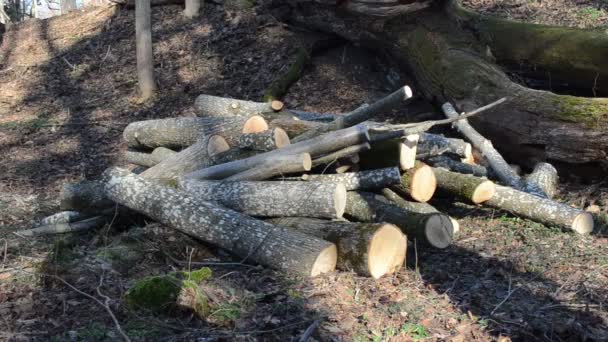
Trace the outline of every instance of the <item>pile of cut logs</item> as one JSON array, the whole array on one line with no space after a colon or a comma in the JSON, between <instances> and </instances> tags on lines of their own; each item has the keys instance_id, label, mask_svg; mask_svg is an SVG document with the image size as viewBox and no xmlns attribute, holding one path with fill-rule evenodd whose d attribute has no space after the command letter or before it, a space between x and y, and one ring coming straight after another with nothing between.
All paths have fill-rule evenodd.
<instances>
[{"instance_id":1,"label":"pile of cut logs","mask_svg":"<svg viewBox=\"0 0 608 342\"><path fill-rule=\"evenodd\" d=\"M551 200L557 184L557 172L550 164L542 163L523 179L465 119L503 103L505 98L466 114L458 114L448 102L442 108L447 119L395 125L370 121L375 116L407 104L413 96L410 87L404 87L370 105L364 105L345 115L320 114L286 109L280 101L260 103L203 95L197 98L195 106L199 116L133 122L125 128L124 137L129 147L124 158L138 167L131 169L109 168L101 179L66 185L60 195L62 212L44 219L42 227L20 232L27 235L84 230L98 226L117 211L122 215L137 212L205 242L227 250L242 260L308 276L318 275L338 268L377 278L395 271L403 265L409 238L433 248L447 248L458 230L458 222L427 203L438 189L470 203L486 205L553 226L559 226L584 234L594 229L591 214ZM449 123L468 141L425 132L434 126Z\"/></svg>"}]
</instances>

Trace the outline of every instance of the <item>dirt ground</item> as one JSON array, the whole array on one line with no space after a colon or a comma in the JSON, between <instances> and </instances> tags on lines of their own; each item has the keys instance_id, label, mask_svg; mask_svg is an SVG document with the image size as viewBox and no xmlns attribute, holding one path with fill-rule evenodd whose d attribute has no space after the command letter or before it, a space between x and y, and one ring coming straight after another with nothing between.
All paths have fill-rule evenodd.
<instances>
[{"instance_id":1,"label":"dirt ground","mask_svg":"<svg viewBox=\"0 0 608 342\"><path fill-rule=\"evenodd\" d=\"M120 217L98 231L75 235L30 239L19 237L18 231L36 225L41 218L58 211L57 195L64 183L96 178L108 165L123 165L121 132L129 122L144 119L194 115L191 106L196 96L202 93L260 101L272 80L294 60L298 47L310 38L310 34L278 22L275 16L256 7L245 10L207 3L204 16L194 21L183 19L179 5L153 8L155 67L160 94L150 102L140 103L136 91L133 11L113 7L93 8L46 20L32 20L12 28L3 36L0 57L0 341L115 341L121 337L102 302L106 303L127 335L137 341L297 340L310 325L320 325L311 338L321 341L507 341L511 340L586 341L608 341L608 183L562 183L559 199L578 207L599 206L598 227L591 236L580 236L492 210L456 203L453 198L439 197L432 203L459 220L462 229L453 246L440 251L410 242L406 266L396 274L377 281L342 271L310 279L300 279L260 267L241 264L226 254L141 217ZM288 107L323 112L343 113L409 82L408 77L383 56L340 42L315 56L284 99ZM126 291L141 277L204 267L213 269L213 282L226 306L204 322L189 312L177 310L162 314L129 309L123 299ZM465 1L471 7L520 19L541 11L540 2L506 1L492 8L492 1ZM600 6L605 23L605 1L577 1L575 5L534 21L582 26L600 26L600 19L587 23L566 17L589 6ZM402 121L424 119L433 108L419 100L390 119ZM516 11L512 8L527 8L533 12Z\"/></svg>"}]
</instances>

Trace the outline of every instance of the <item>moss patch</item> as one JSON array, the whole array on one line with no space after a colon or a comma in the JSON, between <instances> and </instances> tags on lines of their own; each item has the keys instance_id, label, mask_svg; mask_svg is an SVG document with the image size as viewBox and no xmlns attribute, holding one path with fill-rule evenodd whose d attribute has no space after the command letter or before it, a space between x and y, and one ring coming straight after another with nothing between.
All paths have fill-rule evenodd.
<instances>
[{"instance_id":1,"label":"moss patch","mask_svg":"<svg viewBox=\"0 0 608 342\"><path fill-rule=\"evenodd\" d=\"M599 127L608 117L608 100L601 98L594 99L563 95L561 96L556 96L555 100L560 110L556 113L560 119L572 122L578 122L583 123L590 127Z\"/></svg>"}]
</instances>

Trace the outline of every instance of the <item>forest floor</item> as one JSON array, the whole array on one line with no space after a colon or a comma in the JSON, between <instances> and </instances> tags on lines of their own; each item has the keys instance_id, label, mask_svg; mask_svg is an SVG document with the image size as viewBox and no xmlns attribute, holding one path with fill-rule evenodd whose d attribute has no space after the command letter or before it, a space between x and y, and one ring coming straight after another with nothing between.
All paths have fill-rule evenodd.
<instances>
[{"instance_id":1,"label":"forest floor","mask_svg":"<svg viewBox=\"0 0 608 342\"><path fill-rule=\"evenodd\" d=\"M193 21L183 19L180 6L155 7L152 12L156 75L161 93L153 100L142 104L138 99L134 47L134 12L116 7L93 8L46 20L32 20L14 27L3 36L0 57L0 340L19 341L115 341L120 337L106 309L78 290L102 300L104 294L124 331L134 340L295 340L315 321L321 323L312 338L324 341L409 341L608 340L608 184L605 180L586 185L573 177L564 177L559 199L578 207L599 206L598 226L591 236L580 236L492 210L457 203L451 198L438 197L433 204L460 220L461 230L453 246L439 251L410 243L406 266L396 274L377 281L342 271L310 279L295 278L264 268L240 264L229 255L141 217L122 217L97 232L33 239L19 237L19 230L30 228L44 217L58 211L57 197L63 183L98 177L108 165L123 165L121 132L128 123L144 119L194 115L191 106L198 94L204 93L259 101L275 76L281 73L294 60L298 47L311 39L311 34L279 23L280 13L206 4L204 17ZM323 112L346 112L410 82L386 57L342 42L314 56L300 79L283 99L288 107ZM210 266L214 273L212 285L220 289L227 306L204 322L187 312L175 311L163 314L128 309L123 300L124 293L139 278L203 266ZM395 121L419 120L433 108L420 100L390 117ZM585 8L585 4L549 18L546 22L588 24L563 18ZM472 7L491 12L492 1L466 1ZM603 2L577 1L592 6ZM506 13L506 4L494 12Z\"/></svg>"}]
</instances>

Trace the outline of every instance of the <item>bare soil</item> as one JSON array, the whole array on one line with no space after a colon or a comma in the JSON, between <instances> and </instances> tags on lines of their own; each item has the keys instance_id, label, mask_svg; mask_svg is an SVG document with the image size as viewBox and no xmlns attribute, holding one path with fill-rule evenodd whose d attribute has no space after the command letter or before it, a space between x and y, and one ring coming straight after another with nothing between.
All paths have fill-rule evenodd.
<instances>
[{"instance_id":1,"label":"bare soil","mask_svg":"<svg viewBox=\"0 0 608 342\"><path fill-rule=\"evenodd\" d=\"M434 250L413 241L409 244L407 265L396 274L376 281L343 271L311 279L301 279L256 266L244 265L227 254L141 217L121 217L94 233L25 240L16 234L58 210L57 195L63 183L96 178L108 165L123 164L121 131L129 122L151 118L194 115L191 105L200 92L259 101L270 84L295 58L298 47L310 40L310 33L286 26L260 7L243 10L206 3L204 16L194 21L183 19L179 5L153 8L155 66L160 92L150 103L138 101L134 49L134 12L116 7L93 8L46 20L32 20L14 27L3 36L0 52L0 321L0 341L116 341L120 337L107 311L98 303L65 285L64 279L76 289L104 301L103 293L123 329L134 340L297 340L314 321L320 323L312 338L321 341L409 341L608 340L608 214L607 184L564 183L559 198L577 207L599 206L598 228L593 235L584 237L490 210L458 203L452 198L435 198L433 204L459 219L462 229L454 245L445 250ZM287 107L326 112L345 112L376 98L409 81L386 57L343 43L315 55L302 76L285 97ZM185 310L159 314L126 308L123 295L138 278L209 266L229 308L204 322ZM401 121L425 119L434 108L421 101L389 117Z\"/></svg>"}]
</instances>

